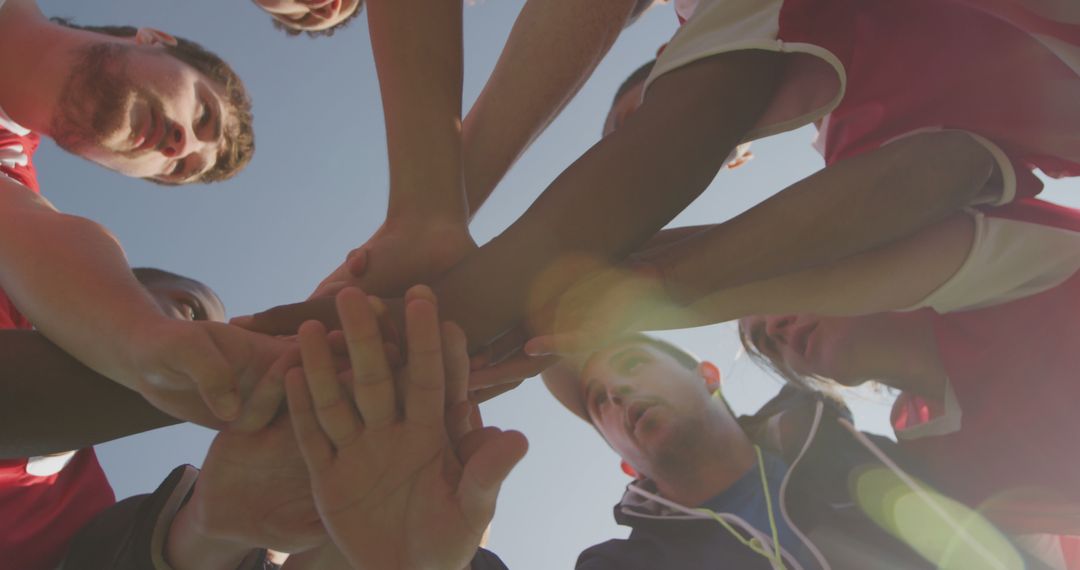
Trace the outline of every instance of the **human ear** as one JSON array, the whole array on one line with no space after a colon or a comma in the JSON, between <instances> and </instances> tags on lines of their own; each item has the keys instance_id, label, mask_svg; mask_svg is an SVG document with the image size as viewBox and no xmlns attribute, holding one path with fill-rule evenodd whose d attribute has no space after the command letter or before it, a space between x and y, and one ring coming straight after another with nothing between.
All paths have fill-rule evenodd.
<instances>
[{"instance_id":1,"label":"human ear","mask_svg":"<svg viewBox=\"0 0 1080 570\"><path fill-rule=\"evenodd\" d=\"M143 27L138 29L134 37L135 45L148 46L167 46L174 47L178 45L177 39L173 36L163 31L152 28Z\"/></svg>"},{"instance_id":2,"label":"human ear","mask_svg":"<svg viewBox=\"0 0 1080 570\"><path fill-rule=\"evenodd\" d=\"M715 364L707 361L702 361L698 366L698 373L704 380L707 388L711 393L720 389L722 382L720 370Z\"/></svg>"}]
</instances>

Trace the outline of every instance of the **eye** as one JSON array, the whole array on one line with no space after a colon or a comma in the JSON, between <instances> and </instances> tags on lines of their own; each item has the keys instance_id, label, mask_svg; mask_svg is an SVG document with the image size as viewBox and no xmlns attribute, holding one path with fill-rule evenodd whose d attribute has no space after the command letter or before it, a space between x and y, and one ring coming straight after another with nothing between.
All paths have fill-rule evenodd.
<instances>
[{"instance_id":1,"label":"eye","mask_svg":"<svg viewBox=\"0 0 1080 570\"><path fill-rule=\"evenodd\" d=\"M180 178L184 171L185 161L181 160L175 161L175 166L169 171L168 176L174 178Z\"/></svg>"},{"instance_id":2,"label":"eye","mask_svg":"<svg viewBox=\"0 0 1080 570\"><path fill-rule=\"evenodd\" d=\"M201 129L205 128L210 122L211 116L209 105L204 102L200 103L201 109L201 113L198 120L198 127Z\"/></svg>"},{"instance_id":3,"label":"eye","mask_svg":"<svg viewBox=\"0 0 1080 570\"><path fill-rule=\"evenodd\" d=\"M185 302L181 302L179 308L184 320L192 321L196 321L198 312L193 304Z\"/></svg>"},{"instance_id":4,"label":"eye","mask_svg":"<svg viewBox=\"0 0 1080 570\"><path fill-rule=\"evenodd\" d=\"M596 390L593 394L591 399L592 407L597 408L608 401L606 390Z\"/></svg>"},{"instance_id":5,"label":"eye","mask_svg":"<svg viewBox=\"0 0 1080 570\"><path fill-rule=\"evenodd\" d=\"M629 355L619 360L618 367L618 371L622 374L629 374L646 362L645 358L639 355Z\"/></svg>"}]
</instances>

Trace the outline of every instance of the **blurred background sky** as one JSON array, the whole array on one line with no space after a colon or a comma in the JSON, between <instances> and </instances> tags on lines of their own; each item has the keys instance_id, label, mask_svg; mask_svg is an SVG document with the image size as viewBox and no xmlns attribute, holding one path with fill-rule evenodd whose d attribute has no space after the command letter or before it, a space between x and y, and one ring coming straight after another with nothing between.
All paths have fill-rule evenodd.
<instances>
[{"instance_id":1,"label":"blurred background sky","mask_svg":"<svg viewBox=\"0 0 1080 570\"><path fill-rule=\"evenodd\" d=\"M59 151L46 141L36 157L42 191L61 210L98 220L117 234L134 266L156 266L200 279L219 292L232 317L305 298L320 280L380 225L385 212L388 185L383 119L364 15L331 38L286 37L249 0L38 0L46 15L72 17L80 24L126 24L157 27L200 42L229 61L245 81L254 101L257 150L253 163L234 180L210 186L167 188L121 177ZM629 534L612 521L612 509L629 479L619 470L618 460L591 428L559 407L536 378L483 407L486 423L524 432L530 438L531 451L503 488L489 546L513 569L571 568L579 552L594 543ZM625 33L574 102L511 171L471 226L481 244L510 224L561 171L597 140L614 91L630 72L651 58L678 26L671 5L655 7ZM814 130L806 128L754 143L755 160L735 171L725 171L673 226L724 221L823 166L810 144ZM119 498L153 490L173 467L182 463L200 464L213 433L185 424L98 446L98 454ZM752 412L778 390L779 382L739 355L738 342L731 324L659 334L716 363L724 373L726 395L738 413ZM480 91L525 0L480 0L465 7L465 109ZM849 398L862 429L887 432L888 395L868 393ZM1080 182L1051 182L1042 197L1080 208ZM749 256L755 244L745 244Z\"/></svg>"}]
</instances>

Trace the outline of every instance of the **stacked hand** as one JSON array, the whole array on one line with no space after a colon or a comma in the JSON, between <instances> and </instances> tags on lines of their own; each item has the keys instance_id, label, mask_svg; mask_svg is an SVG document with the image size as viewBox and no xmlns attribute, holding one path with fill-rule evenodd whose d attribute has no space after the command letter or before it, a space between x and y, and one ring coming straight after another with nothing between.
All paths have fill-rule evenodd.
<instances>
[{"instance_id":1,"label":"stacked hand","mask_svg":"<svg viewBox=\"0 0 1080 570\"><path fill-rule=\"evenodd\" d=\"M327 538L314 504L307 469L296 445L289 417L281 416L268 426L254 433L244 433L228 428L216 436L205 459L197 485L187 508L193 508L201 527L214 536L240 543L250 548L265 547L284 552L299 552L323 544Z\"/></svg>"},{"instance_id":2,"label":"stacked hand","mask_svg":"<svg viewBox=\"0 0 1080 570\"><path fill-rule=\"evenodd\" d=\"M408 287L418 283L430 283L451 268L477 248L466 227L458 224L441 224L424 220L413 223L387 222L363 245L349 252L344 262L320 283L310 299L331 296L347 286L356 286L373 295L384 297L400 297Z\"/></svg>"},{"instance_id":3,"label":"stacked hand","mask_svg":"<svg viewBox=\"0 0 1080 570\"><path fill-rule=\"evenodd\" d=\"M178 418L218 427L222 420L232 420L239 414L243 401L276 360L291 346L292 342L255 333L223 323L182 321L162 318L154 322L148 329L140 330L130 341L133 369L137 371L134 386L145 398L160 409Z\"/></svg>"},{"instance_id":4,"label":"stacked hand","mask_svg":"<svg viewBox=\"0 0 1080 570\"><path fill-rule=\"evenodd\" d=\"M556 361L555 355L566 356L592 352L605 346L624 332L641 330L665 322L683 311L666 296L660 277L644 265L639 265L629 269L621 267L597 269L533 313L530 317L528 326L523 326L497 341L490 351L495 357L475 359L469 387L481 395L495 395L531 376L538 374ZM499 353L510 355L499 359Z\"/></svg>"},{"instance_id":5,"label":"stacked hand","mask_svg":"<svg viewBox=\"0 0 1080 570\"><path fill-rule=\"evenodd\" d=\"M351 396L339 383L324 329L319 323L306 323L299 329L304 371L291 370L286 379L289 407L297 440L310 472L316 505L330 535L354 568L444 568L459 570L468 565L494 512L496 498L501 484L528 447L522 434L490 428L472 429L468 420L470 406L465 399L469 372L464 335L454 324L439 325L434 297L426 287L413 287L405 297L407 364L395 373L386 360L382 337L368 298L356 288L338 293L337 304L352 367Z\"/></svg>"}]
</instances>

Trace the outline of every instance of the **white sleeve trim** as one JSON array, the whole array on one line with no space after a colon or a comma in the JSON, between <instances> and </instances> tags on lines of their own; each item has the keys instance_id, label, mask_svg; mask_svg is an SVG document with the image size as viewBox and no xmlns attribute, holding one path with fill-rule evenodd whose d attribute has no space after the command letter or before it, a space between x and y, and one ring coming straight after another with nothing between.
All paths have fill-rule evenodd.
<instances>
[{"instance_id":1,"label":"white sleeve trim","mask_svg":"<svg viewBox=\"0 0 1080 570\"><path fill-rule=\"evenodd\" d=\"M1049 534L1028 534L1026 535L1017 535L1012 537L1014 544L1021 548L1054 570L1068 570L1059 535Z\"/></svg>"},{"instance_id":2,"label":"white sleeve trim","mask_svg":"<svg viewBox=\"0 0 1080 570\"><path fill-rule=\"evenodd\" d=\"M790 64L788 73L798 88L785 89L782 84L778 89L770 106L751 130L740 142L749 142L798 128L824 117L838 106L846 91L846 72L838 57L821 46L799 42L785 42L779 38L779 12L782 2L775 0L716 0L707 5L698 5L692 16L679 30L659 57L644 86L645 92L658 77L702 59L736 51L755 50L810 56L815 66L823 61L833 74L827 91L807 80L816 77L819 69L806 67L801 61Z\"/></svg>"},{"instance_id":3,"label":"white sleeve trim","mask_svg":"<svg viewBox=\"0 0 1080 570\"><path fill-rule=\"evenodd\" d=\"M977 309L1004 303L1041 293L1060 285L1080 269L1080 232L1015 220L989 217L980 212L970 211L975 223L975 235L971 250L956 274L920 302L906 310L929 307L940 313Z\"/></svg>"},{"instance_id":4,"label":"white sleeve trim","mask_svg":"<svg viewBox=\"0 0 1080 570\"><path fill-rule=\"evenodd\" d=\"M982 205L998 206L1007 204L1015 200L1017 191L1017 181L1014 166L1003 150L995 143L986 138L972 132L960 129L946 129L939 126L915 129L887 140L880 146L885 146L900 139L924 133L952 131L965 133L988 151L1001 173L1002 181L1002 188L986 187L968 204L969 206ZM819 151L824 155L823 145ZM823 125L821 132L825 130Z\"/></svg>"},{"instance_id":5,"label":"white sleeve trim","mask_svg":"<svg viewBox=\"0 0 1080 570\"><path fill-rule=\"evenodd\" d=\"M894 431L898 441L909 441L927 437L931 437L945 435L959 431L962 426L962 411L959 405L950 381L946 380L945 392L943 401L944 413L924 423L915 425L908 428Z\"/></svg>"},{"instance_id":6,"label":"white sleeve trim","mask_svg":"<svg viewBox=\"0 0 1080 570\"><path fill-rule=\"evenodd\" d=\"M973 205L990 205L997 206L1007 204L1015 200L1017 191L1017 182L1015 170L1011 161L999 146L986 138L969 131L963 131L984 147L991 155L1001 173L1002 181L1002 187L999 194L995 196L985 192L980 193L973 202Z\"/></svg>"},{"instance_id":7,"label":"white sleeve trim","mask_svg":"<svg viewBox=\"0 0 1080 570\"><path fill-rule=\"evenodd\" d=\"M10 118L4 110L0 107L0 127L1 127L19 136L26 136L30 134L31 130L20 125ZM0 8L3 8L4 1L0 0Z\"/></svg>"}]
</instances>

